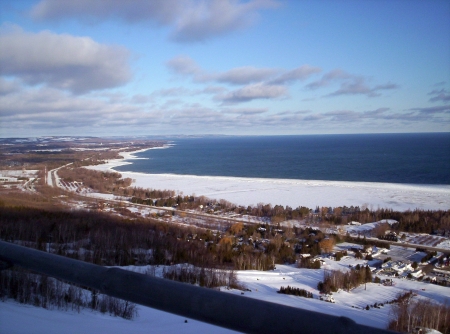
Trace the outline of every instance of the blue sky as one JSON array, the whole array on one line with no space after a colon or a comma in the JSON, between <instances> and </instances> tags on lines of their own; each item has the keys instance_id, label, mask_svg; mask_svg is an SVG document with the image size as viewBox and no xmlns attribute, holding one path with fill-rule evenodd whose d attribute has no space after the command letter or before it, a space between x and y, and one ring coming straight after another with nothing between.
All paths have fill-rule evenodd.
<instances>
[{"instance_id":1,"label":"blue sky","mask_svg":"<svg viewBox=\"0 0 450 334\"><path fill-rule=\"evenodd\" d=\"M0 136L83 135L142 135L209 134L254 135L405 132L450 132L450 1L441 0L293 1L273 0L139 0L129 1L107 0L68 0L12 1L0 0Z\"/></svg>"}]
</instances>

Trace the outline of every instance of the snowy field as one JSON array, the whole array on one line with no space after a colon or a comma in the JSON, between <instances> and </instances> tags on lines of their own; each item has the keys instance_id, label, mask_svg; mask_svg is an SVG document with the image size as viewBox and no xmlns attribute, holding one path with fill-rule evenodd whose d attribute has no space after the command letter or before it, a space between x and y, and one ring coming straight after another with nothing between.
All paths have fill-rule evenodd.
<instances>
[{"instance_id":1,"label":"snowy field","mask_svg":"<svg viewBox=\"0 0 450 334\"><path fill-rule=\"evenodd\" d=\"M413 210L417 208L427 210L450 209L450 186L444 185L413 185L384 183L305 180L275 179L201 176L164 174L150 174L131 172L120 172L124 178L128 177L134 180L133 186L146 188L175 190L186 195L202 195L214 199L223 199L236 204L246 206L260 203L295 207L304 206L311 208L326 206L365 206L370 209L389 208L396 210ZM106 170L132 163L132 159L138 159L131 153L121 153L125 159L112 160L105 164L88 167L92 169Z\"/></svg>"},{"instance_id":2,"label":"snowy field","mask_svg":"<svg viewBox=\"0 0 450 334\"><path fill-rule=\"evenodd\" d=\"M443 303L450 302L450 288L420 282L394 278L394 286L386 286L368 282L367 287L363 285L349 292L341 291L333 294L336 303L328 303L318 299L317 283L323 279L324 269L347 270L349 265L365 262L349 257L338 262L326 259L323 269L314 270L300 269L286 265L277 265L277 269L270 271L237 271L238 281L251 291L246 291L243 296L240 290L221 290L245 298L253 298L323 313L339 316L346 316L361 324L385 329L390 319L390 305L386 305L380 308L363 309L368 305L373 305L377 303L385 303L396 298L397 294L413 290L418 296L414 298L429 298ZM225 333L231 331L189 319L185 324L186 318L159 311L146 307L138 306L139 317L132 321L84 310L79 314L75 312L68 312L38 308L28 305L22 305L12 301L0 302L0 333L43 333L47 334L60 333L156 333ZM289 286L307 290L313 293L314 299L278 294L280 286ZM149 268L132 266L126 269L141 272ZM161 266L157 270L156 275L162 271Z\"/></svg>"},{"instance_id":3,"label":"snowy field","mask_svg":"<svg viewBox=\"0 0 450 334\"><path fill-rule=\"evenodd\" d=\"M88 310L84 310L79 313L75 312L68 312L57 310L49 310L28 305L24 305L13 301L0 302L0 333L17 334L58 334L62 333L69 334L86 334L111 333L118 334L179 333L195 334L202 333L236 333L229 330L190 319L185 323L186 318L142 306L138 307L139 316L134 320L127 320L117 317L113 317L96 312L92 312Z\"/></svg>"}]
</instances>

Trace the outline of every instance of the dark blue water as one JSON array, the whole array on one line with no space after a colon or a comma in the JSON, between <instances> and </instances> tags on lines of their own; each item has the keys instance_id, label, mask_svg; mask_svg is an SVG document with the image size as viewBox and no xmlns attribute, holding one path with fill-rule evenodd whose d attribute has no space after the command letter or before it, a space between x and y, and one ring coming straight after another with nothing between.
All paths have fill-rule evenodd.
<instances>
[{"instance_id":1,"label":"dark blue water","mask_svg":"<svg viewBox=\"0 0 450 334\"><path fill-rule=\"evenodd\" d=\"M119 171L129 171L158 174L163 173L191 175L223 176L320 180L383 182L417 184L450 184L450 133L435 133L431 134L389 134L281 136L229 137L216 137L175 139L173 148L159 150L150 150L136 155L149 160L132 160L133 164L116 168Z\"/></svg>"}]
</instances>

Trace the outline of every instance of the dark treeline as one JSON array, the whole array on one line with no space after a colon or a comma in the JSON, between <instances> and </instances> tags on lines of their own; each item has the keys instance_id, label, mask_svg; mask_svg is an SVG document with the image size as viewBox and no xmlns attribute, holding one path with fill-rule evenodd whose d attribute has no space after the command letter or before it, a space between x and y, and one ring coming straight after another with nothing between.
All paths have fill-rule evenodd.
<instances>
[{"instance_id":1,"label":"dark treeline","mask_svg":"<svg viewBox=\"0 0 450 334\"><path fill-rule=\"evenodd\" d=\"M323 233L314 229L282 228L266 224L261 225L237 223L231 226L224 232L213 231L208 229L161 222L150 218L137 218L129 219L96 212L77 210L69 211L0 206L0 239L19 243L33 248L101 265L149 265L186 263L205 268L249 269L262 270L274 269L276 263L295 263L298 253L308 253L314 256L321 253L320 242L324 237Z\"/></svg>"},{"instance_id":2,"label":"dark treeline","mask_svg":"<svg viewBox=\"0 0 450 334\"><path fill-rule=\"evenodd\" d=\"M201 228L166 223L150 219L127 219L96 212L51 210L0 206L0 239L20 243L30 247L97 264L114 266L187 263L202 267L222 267L242 269L244 267L249 269L268 270L281 261L295 262L295 252L291 244L284 242L284 238L273 229L268 227L265 231L257 231L258 226L245 227L241 224L234 226L225 234ZM239 243L239 238L245 238L248 233L251 241L247 243ZM250 238L253 234L255 241Z\"/></svg>"},{"instance_id":3,"label":"dark treeline","mask_svg":"<svg viewBox=\"0 0 450 334\"><path fill-rule=\"evenodd\" d=\"M292 287L289 286L285 287L281 286L279 291L278 292L278 293L299 296L307 298L313 298L313 294L303 289Z\"/></svg>"},{"instance_id":4,"label":"dark treeline","mask_svg":"<svg viewBox=\"0 0 450 334\"><path fill-rule=\"evenodd\" d=\"M402 212L389 209L378 209L374 211L367 209L361 210L358 208L354 213L346 214L344 208L336 208L331 211L331 207L325 215L322 215L324 221L335 223L341 223L353 221L357 221L363 224L371 222L380 221L386 219L392 219L399 222L389 227L387 223L385 229L390 229L398 232L400 231L420 233L430 233L442 232L445 230L450 230L450 210L422 210L406 211Z\"/></svg>"},{"instance_id":5,"label":"dark treeline","mask_svg":"<svg viewBox=\"0 0 450 334\"><path fill-rule=\"evenodd\" d=\"M205 246L205 242L219 243L218 236L209 231L192 227L183 227L173 224L167 224L149 219L143 220L131 220L100 213L83 211L56 211L27 208L0 207L0 238L7 241L20 243L30 247L66 256L101 265L132 265L186 263L207 267L220 263L223 257L220 247L216 247L214 253L210 252L210 248ZM195 234L197 238L189 238Z\"/></svg>"}]
</instances>

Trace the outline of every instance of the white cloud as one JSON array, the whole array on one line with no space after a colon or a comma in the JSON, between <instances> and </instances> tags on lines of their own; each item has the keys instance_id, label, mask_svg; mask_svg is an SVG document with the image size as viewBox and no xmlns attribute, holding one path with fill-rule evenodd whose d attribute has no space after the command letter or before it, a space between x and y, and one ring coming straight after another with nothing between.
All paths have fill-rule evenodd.
<instances>
[{"instance_id":1,"label":"white cloud","mask_svg":"<svg viewBox=\"0 0 450 334\"><path fill-rule=\"evenodd\" d=\"M303 65L297 68L283 73L278 77L271 81L272 84L281 84L288 83L299 80L302 81L306 80L314 74L321 72L321 68L308 65Z\"/></svg>"},{"instance_id":2,"label":"white cloud","mask_svg":"<svg viewBox=\"0 0 450 334\"><path fill-rule=\"evenodd\" d=\"M383 90L390 90L399 88L398 84L388 83L382 85L370 86L367 77L350 74L340 69L335 69L323 75L321 79L310 83L305 86L307 88L313 90L329 86L335 83L339 83L340 88L331 93L327 94L327 96L352 95L365 95L369 97L374 97L382 95L379 92Z\"/></svg>"},{"instance_id":3,"label":"white cloud","mask_svg":"<svg viewBox=\"0 0 450 334\"><path fill-rule=\"evenodd\" d=\"M429 101L434 102L441 101L445 103L450 102L450 93L447 89L443 88L439 90L436 89L427 94L430 95L434 95L433 97L429 99Z\"/></svg>"},{"instance_id":4,"label":"white cloud","mask_svg":"<svg viewBox=\"0 0 450 334\"><path fill-rule=\"evenodd\" d=\"M167 62L166 64L169 69L175 73L179 75L189 76L193 76L195 77L200 75L204 72L195 61L191 58L187 56L180 55L180 56L175 57Z\"/></svg>"},{"instance_id":5,"label":"white cloud","mask_svg":"<svg viewBox=\"0 0 450 334\"><path fill-rule=\"evenodd\" d=\"M181 76L190 78L197 83L213 82L234 85L242 85L241 88L229 91L221 87L215 87L214 90L209 89L208 93L215 93L214 99L226 103L234 103L245 102L257 99L270 99L284 97L288 96L288 89L287 84L297 81L302 81L321 71L320 67L315 67L308 65L301 66L292 70L286 70L274 68L261 68L250 66L237 67L223 72L217 72L207 71L201 68L193 59L188 56L177 56L165 63L169 69L176 74Z\"/></svg>"},{"instance_id":6,"label":"white cloud","mask_svg":"<svg viewBox=\"0 0 450 334\"><path fill-rule=\"evenodd\" d=\"M42 84L57 88L68 90L78 94L95 90L116 87L124 84L132 77L128 64L129 53L124 47L99 44L88 37L79 37L63 34L57 34L47 31L36 33L26 32L16 26L12 27L3 26L0 32L0 64L0 75L16 77L31 85Z\"/></svg>"},{"instance_id":7,"label":"white cloud","mask_svg":"<svg viewBox=\"0 0 450 334\"><path fill-rule=\"evenodd\" d=\"M265 80L268 78L272 77L275 73L279 72L278 70L269 68L258 68L250 66L234 68L228 71L219 74L215 76L211 74L209 77L219 82L240 85L258 82Z\"/></svg>"},{"instance_id":8,"label":"white cloud","mask_svg":"<svg viewBox=\"0 0 450 334\"><path fill-rule=\"evenodd\" d=\"M226 108L228 109L222 109L221 112L228 114L248 115L259 115L267 112L269 110L266 108L238 108L230 109Z\"/></svg>"},{"instance_id":9,"label":"white cloud","mask_svg":"<svg viewBox=\"0 0 450 334\"><path fill-rule=\"evenodd\" d=\"M229 107L210 107L197 103L187 104L183 101L175 100L163 100L158 104L136 104L120 98L106 98L102 95L76 96L58 89L39 86L34 88L24 87L10 90L0 97L1 131L3 136L8 135L13 136L15 131L37 135L70 133L71 134L121 134L125 135L136 134L148 134L148 128L161 133L227 133L247 133L250 129L255 133L268 130L272 133L299 133L303 130L316 132L331 131L340 128L345 128L351 132L357 132L362 126L368 131L379 131L380 127L386 130L396 131L400 122L407 129L435 125L435 129L443 131L448 127L450 120L450 111L449 106L414 108L404 111L394 111L388 108L381 108L363 111L348 109L319 112L315 110L284 111L278 112L262 107L237 108ZM246 90L234 95L230 99L246 100L278 95L265 89L274 88L252 85Z\"/></svg>"},{"instance_id":10,"label":"white cloud","mask_svg":"<svg viewBox=\"0 0 450 334\"><path fill-rule=\"evenodd\" d=\"M365 95L369 97L374 97L382 95L378 91L386 90L390 90L399 88L398 84L389 83L372 87L367 84L365 79L361 77L356 77L348 81L342 83L340 88L327 96L350 95Z\"/></svg>"},{"instance_id":11,"label":"white cloud","mask_svg":"<svg viewBox=\"0 0 450 334\"><path fill-rule=\"evenodd\" d=\"M259 83L256 84L248 85L236 90L232 91L228 93L223 96L218 96L215 98L222 101L225 103L230 103L245 102L250 101L256 99L267 99L278 98L287 96L288 92L286 87L279 85L270 85Z\"/></svg>"},{"instance_id":12,"label":"white cloud","mask_svg":"<svg viewBox=\"0 0 450 334\"><path fill-rule=\"evenodd\" d=\"M180 55L170 60L166 63L167 67L173 72L178 75L190 77L196 82L212 82L225 83L235 85L243 85L266 82L269 85L279 85L291 83L295 81L303 81L315 74L321 72L321 68L308 65L303 65L297 68L290 70L286 70L274 68L260 68L252 66L246 66L238 67L222 72L217 72L207 71L201 68L190 56Z\"/></svg>"},{"instance_id":13,"label":"white cloud","mask_svg":"<svg viewBox=\"0 0 450 334\"><path fill-rule=\"evenodd\" d=\"M31 10L31 17L40 20L60 20L66 18L75 18L81 20L87 20L92 23L102 20L119 18L129 23L146 22L172 27L171 38L179 42L188 42L201 41L241 29L253 23L258 16L258 10L277 7L278 3L274 0L253 0L249 1L227 0L142 0L127 1L107 0L59 0L43 0Z\"/></svg>"},{"instance_id":14,"label":"white cloud","mask_svg":"<svg viewBox=\"0 0 450 334\"><path fill-rule=\"evenodd\" d=\"M333 81L351 78L352 76L346 72L340 69L335 69L323 75L321 79L313 82L305 86L310 89L317 89L323 87L329 86Z\"/></svg>"},{"instance_id":15,"label":"white cloud","mask_svg":"<svg viewBox=\"0 0 450 334\"><path fill-rule=\"evenodd\" d=\"M6 80L0 77L0 97L1 95L5 95L18 91L20 88L20 83L17 82L17 80Z\"/></svg>"}]
</instances>

